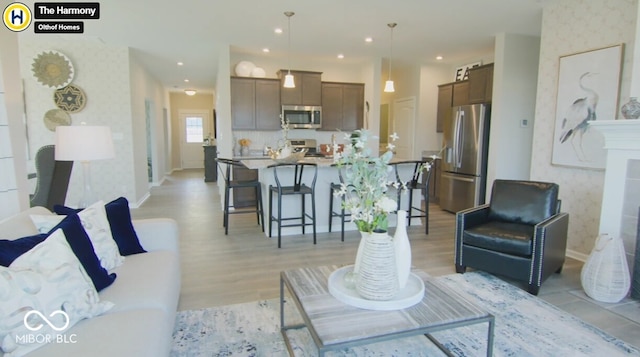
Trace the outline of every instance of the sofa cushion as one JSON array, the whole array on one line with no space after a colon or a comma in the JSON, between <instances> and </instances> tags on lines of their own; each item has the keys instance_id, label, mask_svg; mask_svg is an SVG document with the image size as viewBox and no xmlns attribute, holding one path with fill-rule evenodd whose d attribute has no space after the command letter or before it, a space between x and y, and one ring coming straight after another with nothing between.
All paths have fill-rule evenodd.
<instances>
[{"instance_id":1,"label":"sofa cushion","mask_svg":"<svg viewBox=\"0 0 640 357\"><path fill-rule=\"evenodd\" d=\"M35 235L24 237L13 240L5 240L7 239L0 240L0 265L7 267L17 258L31 249L46 239L48 235L46 234L38 234Z\"/></svg>"},{"instance_id":2,"label":"sofa cushion","mask_svg":"<svg viewBox=\"0 0 640 357\"><path fill-rule=\"evenodd\" d=\"M112 285L100 292L101 299L112 301L115 305L112 312L125 311L144 308L156 308L161 309L174 315L177 308L180 286L180 268L177 254L169 251L156 251L142 254L138 254L127 257L126 263L116 269L118 278Z\"/></svg>"},{"instance_id":3,"label":"sofa cushion","mask_svg":"<svg viewBox=\"0 0 640 357\"><path fill-rule=\"evenodd\" d=\"M558 197L558 185L553 183L529 181L505 180L495 180L492 189L489 213L488 215L490 220L494 220L535 225L550 217L556 213Z\"/></svg>"},{"instance_id":4,"label":"sofa cushion","mask_svg":"<svg viewBox=\"0 0 640 357\"><path fill-rule=\"evenodd\" d=\"M531 225L496 221L492 221L464 231L463 236L464 244L499 252L510 254L519 255L525 257L530 257L532 253L532 241L535 227Z\"/></svg>"},{"instance_id":5,"label":"sofa cushion","mask_svg":"<svg viewBox=\"0 0 640 357\"><path fill-rule=\"evenodd\" d=\"M103 267L110 271L123 263L124 257L121 256L117 245L113 238L107 217L103 200L99 201L77 213L81 221L82 225L90 239L100 262ZM54 226L64 219L65 215L32 215L31 219L41 233L47 232Z\"/></svg>"},{"instance_id":6,"label":"sofa cushion","mask_svg":"<svg viewBox=\"0 0 640 357\"><path fill-rule=\"evenodd\" d=\"M146 252L141 246L133 225L131 221L131 217L127 199L123 197L119 198L106 204L105 208L112 235L119 249L120 254L124 256ZM54 209L56 213L65 215L73 213L78 213L82 209L75 209L55 204Z\"/></svg>"},{"instance_id":7,"label":"sofa cushion","mask_svg":"<svg viewBox=\"0 0 640 357\"><path fill-rule=\"evenodd\" d=\"M148 357L169 356L172 344L171 334L173 330L174 320L168 320L162 310L146 309L117 313L111 313L90 319L81 321L65 333L68 339L76 343L61 343L49 344L30 353L28 357L57 357L80 356L103 357L125 356Z\"/></svg>"},{"instance_id":8,"label":"sofa cushion","mask_svg":"<svg viewBox=\"0 0 640 357\"><path fill-rule=\"evenodd\" d=\"M98 258L95 253L93 246L83 227L79 217L75 213L65 217L62 221L51 230L52 231L59 229L63 230L67 240L74 253L80 261L93 282L96 289L100 291L111 284L116 279L116 274L109 274L101 265Z\"/></svg>"},{"instance_id":9,"label":"sofa cushion","mask_svg":"<svg viewBox=\"0 0 640 357\"><path fill-rule=\"evenodd\" d=\"M52 214L50 211L43 207L32 207L13 216L4 219L0 221L0 239L7 239L11 240L27 236L35 235L39 233L35 226L30 219L30 215L35 214L43 215Z\"/></svg>"},{"instance_id":10,"label":"sofa cushion","mask_svg":"<svg viewBox=\"0 0 640 357\"><path fill-rule=\"evenodd\" d=\"M6 356L20 356L40 346L37 342L46 340L42 337L30 340L24 336L53 336L83 319L99 315L111 308L114 304L99 301L98 293L68 243L62 230L58 229L42 242L15 260L8 269L0 266L0 345ZM43 323L42 316L46 317L51 323Z\"/></svg>"}]
</instances>

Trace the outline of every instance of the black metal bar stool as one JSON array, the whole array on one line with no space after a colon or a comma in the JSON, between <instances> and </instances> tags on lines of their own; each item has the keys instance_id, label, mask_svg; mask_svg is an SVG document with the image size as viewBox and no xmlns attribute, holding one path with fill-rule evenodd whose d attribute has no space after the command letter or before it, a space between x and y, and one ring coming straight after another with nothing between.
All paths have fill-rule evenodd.
<instances>
[{"instance_id":1,"label":"black metal bar stool","mask_svg":"<svg viewBox=\"0 0 640 357\"><path fill-rule=\"evenodd\" d=\"M281 231L282 227L302 227L302 233L305 234L305 227L309 225L313 226L313 243L316 244L316 225L315 202L315 187L317 176L317 165L314 163L284 163L267 166L273 169L276 186L270 185L269 190L269 210L270 214L269 221L269 237L272 237L272 222L276 221L278 225L278 248L281 248ZM301 198L301 212L300 216L282 217L282 196L299 195ZM312 171L313 177L310 185L303 183L303 175L305 167ZM286 174L290 174L293 170L293 176L292 185L283 185L281 182ZM306 213L305 201L306 195L311 195L311 215ZM272 206L274 192L277 196L278 203L277 216L273 213ZM291 220L300 220L300 223L295 223L284 225L282 221L288 221ZM312 222L308 223L305 218L309 218ZM290 179L283 182L291 182Z\"/></svg>"},{"instance_id":2,"label":"black metal bar stool","mask_svg":"<svg viewBox=\"0 0 640 357\"><path fill-rule=\"evenodd\" d=\"M244 168L243 164L236 160L221 158L215 158L225 183L223 226L225 227L225 235L228 235L229 217L230 214L235 214L256 213L257 221L262 226L262 230L264 233L264 221L262 195L260 182L257 180L244 181L240 180L232 180L232 168L235 166ZM230 204L230 191L237 188L254 188L256 197L255 209L235 209L233 205ZM230 208L234 208L234 210L230 212Z\"/></svg>"},{"instance_id":3,"label":"black metal bar stool","mask_svg":"<svg viewBox=\"0 0 640 357\"><path fill-rule=\"evenodd\" d=\"M329 214L328 231L332 233L332 222L334 218L339 217L341 224L341 241L345 242L344 241L344 234L345 218L351 217L351 213L345 210L344 205L346 197L343 194L340 198L340 209L335 211L334 206L334 193L340 191L342 186L344 183L344 171L345 167L338 167L334 164L332 164L331 167L337 167L339 179L339 183L331 183L330 186L329 209Z\"/></svg>"},{"instance_id":4,"label":"black metal bar stool","mask_svg":"<svg viewBox=\"0 0 640 357\"><path fill-rule=\"evenodd\" d=\"M427 170L426 165L431 165L432 161L426 160L415 160L401 161L391 164L394 168L397 182L404 185L407 190L398 190L397 197L398 209L402 209L401 202L402 192L406 192L408 195L407 218L408 226L411 226L411 218L425 218L425 234L429 233L429 193L428 186L431 170ZM423 210L421 206L413 206L413 190L422 190L425 207ZM402 167L412 168L413 165L413 171L407 170L412 173L410 178L408 174L404 175L400 173ZM420 213L413 214L416 210Z\"/></svg>"}]
</instances>

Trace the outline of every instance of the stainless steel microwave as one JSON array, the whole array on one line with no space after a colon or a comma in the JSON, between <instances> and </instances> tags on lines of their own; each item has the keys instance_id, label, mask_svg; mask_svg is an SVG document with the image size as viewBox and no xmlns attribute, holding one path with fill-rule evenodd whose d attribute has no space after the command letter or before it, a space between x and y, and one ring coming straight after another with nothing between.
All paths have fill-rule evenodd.
<instances>
[{"instance_id":1,"label":"stainless steel microwave","mask_svg":"<svg viewBox=\"0 0 640 357\"><path fill-rule=\"evenodd\" d=\"M291 128L298 128L311 129L320 128L322 123L322 111L320 106L302 106L282 105L282 117L285 122L289 122Z\"/></svg>"}]
</instances>

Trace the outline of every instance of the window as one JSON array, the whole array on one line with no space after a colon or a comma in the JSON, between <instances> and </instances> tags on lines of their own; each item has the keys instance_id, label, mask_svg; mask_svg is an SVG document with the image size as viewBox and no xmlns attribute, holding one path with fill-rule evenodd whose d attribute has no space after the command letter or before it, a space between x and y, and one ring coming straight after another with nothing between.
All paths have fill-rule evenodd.
<instances>
[{"instance_id":1,"label":"window","mask_svg":"<svg viewBox=\"0 0 640 357\"><path fill-rule=\"evenodd\" d=\"M202 143L204 138L203 117L186 117L186 126L185 124L186 132L186 143Z\"/></svg>"}]
</instances>

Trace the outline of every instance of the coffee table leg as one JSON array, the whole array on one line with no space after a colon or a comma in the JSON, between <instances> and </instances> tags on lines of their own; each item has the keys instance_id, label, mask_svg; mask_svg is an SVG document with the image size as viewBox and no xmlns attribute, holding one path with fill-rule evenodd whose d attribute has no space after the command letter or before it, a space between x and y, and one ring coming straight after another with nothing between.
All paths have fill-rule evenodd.
<instances>
[{"instance_id":1,"label":"coffee table leg","mask_svg":"<svg viewBox=\"0 0 640 357\"><path fill-rule=\"evenodd\" d=\"M488 322L489 324L488 329L487 350L487 356L490 357L493 355L493 347L494 331L494 327L495 319L493 315L491 315L489 320Z\"/></svg>"}]
</instances>

